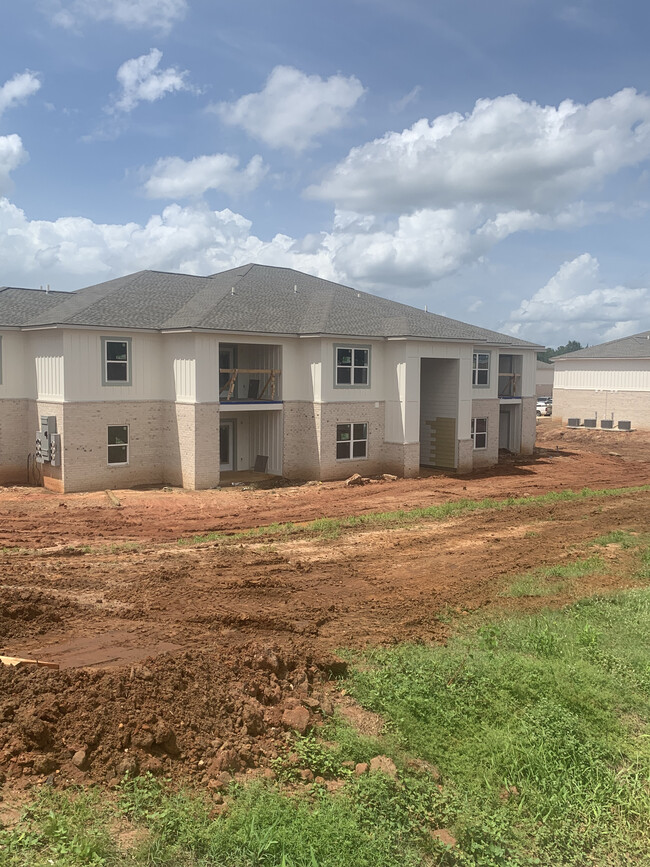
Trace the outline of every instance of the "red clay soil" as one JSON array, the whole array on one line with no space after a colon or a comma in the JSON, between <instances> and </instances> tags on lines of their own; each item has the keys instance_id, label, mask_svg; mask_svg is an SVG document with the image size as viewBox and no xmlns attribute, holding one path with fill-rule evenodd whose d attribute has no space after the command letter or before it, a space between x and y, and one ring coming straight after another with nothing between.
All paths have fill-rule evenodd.
<instances>
[{"instance_id":1,"label":"red clay soil","mask_svg":"<svg viewBox=\"0 0 650 867\"><path fill-rule=\"evenodd\" d=\"M233 772L262 772L284 744L286 731L303 730L333 711L327 679L342 668L335 649L412 640L444 641L450 617L485 607L528 608L538 602L501 597L510 577L545 564L558 564L583 555L594 538L615 529L646 531L650 525L650 496L645 492L463 514L447 521L346 534L332 541L311 535L266 537L261 541L177 545L178 537L291 521L408 508L457 499L536 495L550 490L625 487L650 483L650 436L565 431L544 419L538 426L540 449L526 461L504 460L497 469L463 478L434 474L422 479L372 483L353 489L334 482L261 491L236 489L204 492L118 491L119 508L105 493L61 496L35 489L0 489L0 596L0 653L58 661L61 670L0 668L0 781L9 789L41 782L49 775L60 781L116 780L127 769L192 777L216 788ZM615 546L603 555L612 557L612 567L568 587L542 603L561 604L588 592L626 586L625 552Z\"/></svg>"}]
</instances>

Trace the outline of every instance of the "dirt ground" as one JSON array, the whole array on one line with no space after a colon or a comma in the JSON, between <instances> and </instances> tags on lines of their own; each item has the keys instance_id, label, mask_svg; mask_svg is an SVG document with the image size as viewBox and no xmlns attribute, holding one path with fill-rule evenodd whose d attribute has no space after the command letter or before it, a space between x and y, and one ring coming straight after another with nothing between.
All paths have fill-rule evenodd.
<instances>
[{"instance_id":1,"label":"dirt ground","mask_svg":"<svg viewBox=\"0 0 650 867\"><path fill-rule=\"evenodd\" d=\"M339 482L263 490L241 488L189 493L172 489L60 495L35 488L0 488L0 653L56 661L61 670L0 668L0 783L7 791L48 781L114 781L128 769L191 777L217 790L234 773L273 773L268 766L283 747L286 731L304 730L332 712L331 675L344 670L336 648L403 641L445 640L450 619L481 608L525 608L540 602L502 598L508 576L576 558L576 551L598 535L619 528L646 532L650 524L650 498L647 492L465 514L448 521L345 534L334 540L309 535L266 537L261 541L178 544L178 538L286 522L410 508L460 499L536 495L553 490L650 485L650 434L568 430L545 418L538 422L538 449L531 459L503 459L498 468L464 477L432 473L418 480L374 481L352 489ZM623 569L613 568L589 579L580 589L543 602L560 604L591 590L624 587Z\"/></svg>"}]
</instances>

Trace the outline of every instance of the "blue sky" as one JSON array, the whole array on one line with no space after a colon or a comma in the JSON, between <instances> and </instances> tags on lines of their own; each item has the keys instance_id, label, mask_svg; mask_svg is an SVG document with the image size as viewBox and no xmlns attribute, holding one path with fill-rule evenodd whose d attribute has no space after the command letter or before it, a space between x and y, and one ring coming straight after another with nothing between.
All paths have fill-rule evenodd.
<instances>
[{"instance_id":1,"label":"blue sky","mask_svg":"<svg viewBox=\"0 0 650 867\"><path fill-rule=\"evenodd\" d=\"M232 5L213 0L24 0L0 8L0 284L71 290L144 268L206 274L251 261L292 267L466 321L553 346L575 339L592 344L649 328L650 129L649 62L650 6L640 0L400 0L332 0L326 5L300 0L240 0Z\"/></svg>"}]
</instances>

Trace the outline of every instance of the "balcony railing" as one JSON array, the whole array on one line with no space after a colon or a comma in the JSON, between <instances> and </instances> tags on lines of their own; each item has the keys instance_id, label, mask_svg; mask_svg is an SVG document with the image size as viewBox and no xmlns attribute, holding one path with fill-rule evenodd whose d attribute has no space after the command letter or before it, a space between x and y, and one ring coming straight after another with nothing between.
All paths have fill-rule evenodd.
<instances>
[{"instance_id":1,"label":"balcony railing","mask_svg":"<svg viewBox=\"0 0 650 867\"><path fill-rule=\"evenodd\" d=\"M274 402L280 399L279 392L279 377L281 369L219 368L220 378L225 376L220 387L220 401L232 402L241 401L247 401ZM246 394L239 394L245 390Z\"/></svg>"},{"instance_id":2,"label":"balcony railing","mask_svg":"<svg viewBox=\"0 0 650 867\"><path fill-rule=\"evenodd\" d=\"M498 376L498 397L505 399L521 398L521 375L514 373L506 373L500 372Z\"/></svg>"}]
</instances>

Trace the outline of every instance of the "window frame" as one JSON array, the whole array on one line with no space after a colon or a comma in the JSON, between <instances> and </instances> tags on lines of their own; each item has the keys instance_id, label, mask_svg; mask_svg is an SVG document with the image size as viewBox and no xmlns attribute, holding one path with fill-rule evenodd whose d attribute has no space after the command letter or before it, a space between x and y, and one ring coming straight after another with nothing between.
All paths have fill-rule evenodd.
<instances>
[{"instance_id":1,"label":"window frame","mask_svg":"<svg viewBox=\"0 0 650 867\"><path fill-rule=\"evenodd\" d=\"M334 388L353 389L369 389L371 384L371 345L338 343L334 345ZM349 350L351 355L351 363L349 366L339 364L338 360L339 354L339 350ZM339 383L338 378L339 368L350 370L351 383ZM355 351L365 351L367 354L367 362L364 366L355 364ZM354 383L355 370L367 370L366 383Z\"/></svg>"},{"instance_id":2,"label":"window frame","mask_svg":"<svg viewBox=\"0 0 650 867\"><path fill-rule=\"evenodd\" d=\"M471 429L470 434L473 444L473 450L486 450L488 446L488 417L475 417L471 419ZM483 423L485 430L477 430L478 423ZM479 437L483 438L483 445L478 444Z\"/></svg>"},{"instance_id":3,"label":"window frame","mask_svg":"<svg viewBox=\"0 0 650 867\"><path fill-rule=\"evenodd\" d=\"M102 386L112 387L117 386L128 387L132 385L132 341L131 337L108 337L104 336L101 338L102 352ZM126 345L126 361L116 360L108 358L108 346L113 343L120 343ZM120 380L109 378L108 364L124 364L126 371L126 379Z\"/></svg>"},{"instance_id":4,"label":"window frame","mask_svg":"<svg viewBox=\"0 0 650 867\"><path fill-rule=\"evenodd\" d=\"M491 354L490 352L482 352L478 351L473 353L472 368L472 386L478 388L489 388L490 384ZM487 367L479 367L481 357L485 357L487 360ZM479 382L479 376L481 373L485 373L486 382Z\"/></svg>"},{"instance_id":5,"label":"window frame","mask_svg":"<svg viewBox=\"0 0 650 867\"><path fill-rule=\"evenodd\" d=\"M337 461L348 461L367 460L368 456L369 426L368 422L342 422L336 424L336 433L335 448ZM364 443L364 455L354 455L355 445ZM347 456L341 456L339 453L339 446L346 445L349 447ZM349 439L344 439L340 438L342 434L341 428L349 428ZM356 436L357 431L354 428L364 428L364 436Z\"/></svg>"},{"instance_id":6,"label":"window frame","mask_svg":"<svg viewBox=\"0 0 650 867\"><path fill-rule=\"evenodd\" d=\"M119 467L128 466L130 461L130 424L117 424L115 425L107 425L107 465L110 467ZM126 443L110 443L110 428L122 428L126 430ZM126 461L110 461L111 448L117 448L126 447Z\"/></svg>"}]
</instances>

